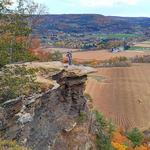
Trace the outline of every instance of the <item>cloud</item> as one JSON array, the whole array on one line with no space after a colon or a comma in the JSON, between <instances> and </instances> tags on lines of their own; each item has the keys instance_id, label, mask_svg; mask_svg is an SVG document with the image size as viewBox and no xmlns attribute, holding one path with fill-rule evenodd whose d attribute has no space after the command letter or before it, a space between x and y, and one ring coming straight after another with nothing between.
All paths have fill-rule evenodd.
<instances>
[{"instance_id":1,"label":"cloud","mask_svg":"<svg viewBox=\"0 0 150 150\"><path fill-rule=\"evenodd\" d=\"M73 5L77 5L77 4L83 7L110 7L114 5L124 4L127 5L133 5L137 4L139 0L78 0L74 1L76 0L71 0L72 4Z\"/></svg>"}]
</instances>

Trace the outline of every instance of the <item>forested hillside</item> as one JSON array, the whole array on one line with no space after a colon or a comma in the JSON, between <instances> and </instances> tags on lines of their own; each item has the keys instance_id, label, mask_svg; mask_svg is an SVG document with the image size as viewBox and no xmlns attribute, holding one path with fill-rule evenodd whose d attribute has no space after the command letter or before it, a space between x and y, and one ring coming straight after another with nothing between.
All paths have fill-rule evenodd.
<instances>
[{"instance_id":1,"label":"forested hillside","mask_svg":"<svg viewBox=\"0 0 150 150\"><path fill-rule=\"evenodd\" d=\"M43 21L34 29L41 29L37 31L40 31L42 34L48 31L51 32L51 31L56 32L61 32L59 31L70 33L82 33L97 32L105 34L115 33L119 33L142 34L147 34L148 30L150 27L150 18L146 18L142 17L138 18L124 17L118 17L108 16L89 14L85 14L81 15L79 14L77 15L71 14L67 15L43 15Z\"/></svg>"}]
</instances>

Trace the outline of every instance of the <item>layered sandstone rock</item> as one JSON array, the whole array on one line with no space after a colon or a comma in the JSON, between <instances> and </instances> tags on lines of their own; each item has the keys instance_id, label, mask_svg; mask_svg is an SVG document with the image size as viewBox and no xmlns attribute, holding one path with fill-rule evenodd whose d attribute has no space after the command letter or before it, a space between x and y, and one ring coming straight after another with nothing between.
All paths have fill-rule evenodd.
<instances>
[{"instance_id":1,"label":"layered sandstone rock","mask_svg":"<svg viewBox=\"0 0 150 150\"><path fill-rule=\"evenodd\" d=\"M86 108L86 100L83 94L86 80L87 80L87 73L92 71L88 68L78 67L70 67L66 69L63 68L59 71L51 76L49 76L49 80L53 80L54 86L50 89L45 92L37 94L33 94L32 96L26 97L20 97L16 99L7 101L1 105L0 110L0 131L2 139L15 140L21 145L37 150L43 150L56 149L67 150L71 149L66 145L69 144L66 136L71 134L75 128L80 128L77 124L78 117L81 112L88 112ZM79 140L81 138L83 142L80 147L77 143L75 150L76 149L94 149L92 142L89 137L88 128L85 132L80 132L80 134L76 136ZM59 145L65 145L64 148ZM64 135L65 138L61 139ZM82 133L85 135L81 135L79 135ZM87 126L84 127L86 130ZM85 138L83 140L82 137L82 136Z\"/></svg>"}]
</instances>

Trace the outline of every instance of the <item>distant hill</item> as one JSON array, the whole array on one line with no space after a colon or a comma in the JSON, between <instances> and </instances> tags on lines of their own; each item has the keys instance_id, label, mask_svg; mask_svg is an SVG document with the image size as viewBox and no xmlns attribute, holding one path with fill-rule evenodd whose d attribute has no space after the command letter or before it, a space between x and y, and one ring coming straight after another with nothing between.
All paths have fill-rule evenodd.
<instances>
[{"instance_id":1,"label":"distant hill","mask_svg":"<svg viewBox=\"0 0 150 150\"><path fill-rule=\"evenodd\" d=\"M45 34L54 32L55 33L59 32L72 33L83 33L98 32L104 34L116 33L135 34L147 34L148 31L149 33L150 27L150 18L140 17L124 17L106 16L94 14L69 14L67 15L43 15L42 18L42 22L40 23L36 26L34 31L39 32L41 33L39 34Z\"/></svg>"}]
</instances>

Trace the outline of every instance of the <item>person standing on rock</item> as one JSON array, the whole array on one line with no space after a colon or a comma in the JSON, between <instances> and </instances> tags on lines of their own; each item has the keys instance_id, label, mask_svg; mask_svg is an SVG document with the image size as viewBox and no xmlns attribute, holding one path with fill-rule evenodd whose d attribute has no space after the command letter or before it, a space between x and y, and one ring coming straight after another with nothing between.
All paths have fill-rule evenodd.
<instances>
[{"instance_id":1,"label":"person standing on rock","mask_svg":"<svg viewBox=\"0 0 150 150\"><path fill-rule=\"evenodd\" d=\"M68 64L71 65L72 65L72 53L71 52L67 52L66 56L68 61Z\"/></svg>"}]
</instances>

